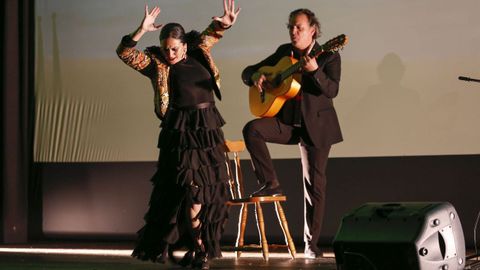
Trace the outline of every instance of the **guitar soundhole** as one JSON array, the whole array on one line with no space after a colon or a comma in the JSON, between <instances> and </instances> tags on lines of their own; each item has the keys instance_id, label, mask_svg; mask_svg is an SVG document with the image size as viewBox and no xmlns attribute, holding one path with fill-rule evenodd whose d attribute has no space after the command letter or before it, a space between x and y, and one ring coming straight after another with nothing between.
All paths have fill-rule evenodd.
<instances>
[{"instance_id":1,"label":"guitar soundhole","mask_svg":"<svg viewBox=\"0 0 480 270\"><path fill-rule=\"evenodd\" d=\"M280 74L276 76L275 76L274 80L272 82L274 88L275 88L279 87L283 80L280 75Z\"/></svg>"}]
</instances>

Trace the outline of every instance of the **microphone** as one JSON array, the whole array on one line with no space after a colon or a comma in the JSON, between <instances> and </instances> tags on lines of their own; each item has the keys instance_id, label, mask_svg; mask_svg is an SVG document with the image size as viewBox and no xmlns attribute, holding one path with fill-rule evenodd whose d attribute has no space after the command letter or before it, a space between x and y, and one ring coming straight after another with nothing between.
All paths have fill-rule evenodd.
<instances>
[{"instance_id":1,"label":"microphone","mask_svg":"<svg viewBox=\"0 0 480 270\"><path fill-rule=\"evenodd\" d=\"M480 82L480 80L467 77L461 76L459 76L458 79L460 80L467 81Z\"/></svg>"}]
</instances>

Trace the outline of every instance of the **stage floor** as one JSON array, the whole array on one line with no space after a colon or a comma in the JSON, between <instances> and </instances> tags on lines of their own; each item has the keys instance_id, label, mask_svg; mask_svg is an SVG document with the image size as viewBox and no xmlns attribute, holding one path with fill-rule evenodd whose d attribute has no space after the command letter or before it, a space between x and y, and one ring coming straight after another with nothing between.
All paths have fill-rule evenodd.
<instances>
[{"instance_id":1,"label":"stage floor","mask_svg":"<svg viewBox=\"0 0 480 270\"><path fill-rule=\"evenodd\" d=\"M78 245L52 244L44 244L31 246L23 245L8 246L6 245L0 245L0 269L11 270L48 270L52 269L59 270L122 270L173 269L186 269L169 262L162 264L147 262L143 262L130 257L131 249L120 246L87 244ZM287 251L282 250L270 252L269 262L264 261L260 251L250 252L243 252L241 258L236 258L235 252L229 251L223 251L223 258L213 260L211 263L211 269L309 269L332 270L336 270L335 260L332 253L325 254L333 257L314 259L307 259L303 257L303 253L298 253L296 259L291 259ZM182 257L181 252L175 252L175 257Z\"/></svg>"},{"instance_id":2,"label":"stage floor","mask_svg":"<svg viewBox=\"0 0 480 270\"><path fill-rule=\"evenodd\" d=\"M162 264L140 261L130 257L132 244L92 243L75 244L71 243L48 243L46 244L22 245L0 245L0 270L125 270L174 269L186 269L169 262ZM301 249L295 259L291 259L286 250L270 250L269 262L264 261L260 251L243 252L241 258L237 258L234 252L230 251L225 247L223 253L224 257L211 261L211 269L305 269L336 270L335 258L332 251L326 248L325 257L317 259L305 259ZM477 257L475 260L468 260L466 269L480 269L480 262ZM179 258L184 254L181 252L175 252L175 256ZM468 251L467 256L475 253L472 251Z\"/></svg>"}]
</instances>

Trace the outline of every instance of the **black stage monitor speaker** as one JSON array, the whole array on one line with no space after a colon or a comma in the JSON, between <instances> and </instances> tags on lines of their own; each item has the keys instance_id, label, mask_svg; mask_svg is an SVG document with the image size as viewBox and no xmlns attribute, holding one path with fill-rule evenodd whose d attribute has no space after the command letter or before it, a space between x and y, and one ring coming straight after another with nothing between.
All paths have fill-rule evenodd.
<instances>
[{"instance_id":1,"label":"black stage monitor speaker","mask_svg":"<svg viewBox=\"0 0 480 270\"><path fill-rule=\"evenodd\" d=\"M401 203L367 203L344 216L333 243L334 251L338 270L393 270L398 269L407 270L446 270L465 269L465 247L463 231L457 212L449 202L403 202Z\"/></svg>"}]
</instances>

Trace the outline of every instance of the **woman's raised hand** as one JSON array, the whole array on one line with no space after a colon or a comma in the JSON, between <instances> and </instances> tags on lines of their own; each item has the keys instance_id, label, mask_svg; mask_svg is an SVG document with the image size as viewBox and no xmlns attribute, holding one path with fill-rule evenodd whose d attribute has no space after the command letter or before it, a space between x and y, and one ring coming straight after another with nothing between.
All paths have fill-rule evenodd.
<instances>
[{"instance_id":1,"label":"woman's raised hand","mask_svg":"<svg viewBox=\"0 0 480 270\"><path fill-rule=\"evenodd\" d=\"M222 17L218 17L216 16L211 19L218 21L221 25L223 28L227 28L233 25L234 24L241 9L242 8L237 8L235 11L235 1L233 0L225 0L223 1L224 9L224 13Z\"/></svg>"},{"instance_id":2,"label":"woman's raised hand","mask_svg":"<svg viewBox=\"0 0 480 270\"><path fill-rule=\"evenodd\" d=\"M145 5L145 13L141 26L141 30L148 32L159 30L162 26L162 24L156 25L155 22L156 17L160 14L161 11L159 7L155 6L149 13L148 5Z\"/></svg>"}]
</instances>

